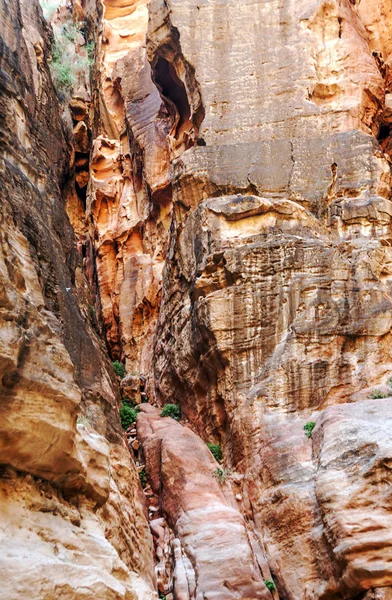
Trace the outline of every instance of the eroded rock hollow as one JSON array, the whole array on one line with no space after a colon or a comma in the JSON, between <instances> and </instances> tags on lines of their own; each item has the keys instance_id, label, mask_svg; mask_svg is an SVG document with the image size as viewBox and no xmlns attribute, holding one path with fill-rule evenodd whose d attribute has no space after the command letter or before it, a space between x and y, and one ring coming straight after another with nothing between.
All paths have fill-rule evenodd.
<instances>
[{"instance_id":1,"label":"eroded rock hollow","mask_svg":"<svg viewBox=\"0 0 392 600\"><path fill-rule=\"evenodd\" d=\"M167 600L392 600L392 174L392 5L388 0L63 0L53 3L35 0L0 0L0 599L5 600L121 600L163 598Z\"/></svg>"}]
</instances>

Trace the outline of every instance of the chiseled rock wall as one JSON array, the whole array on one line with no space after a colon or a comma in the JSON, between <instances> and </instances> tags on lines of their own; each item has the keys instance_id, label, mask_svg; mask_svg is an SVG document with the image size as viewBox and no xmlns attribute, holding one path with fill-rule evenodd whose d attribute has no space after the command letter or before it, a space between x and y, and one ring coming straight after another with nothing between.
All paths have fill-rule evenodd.
<instances>
[{"instance_id":1,"label":"chiseled rock wall","mask_svg":"<svg viewBox=\"0 0 392 600\"><path fill-rule=\"evenodd\" d=\"M109 599L156 598L150 536L137 473L122 437L118 414L116 385L103 340L99 338L89 314L91 295L74 242L74 235L66 214L61 189L70 159L70 145L48 69L49 33L37 0L4 1L0 2L0 148L0 210L1 218L0 245L0 505L0 597L5 600L62 598Z\"/></svg>"}]
</instances>

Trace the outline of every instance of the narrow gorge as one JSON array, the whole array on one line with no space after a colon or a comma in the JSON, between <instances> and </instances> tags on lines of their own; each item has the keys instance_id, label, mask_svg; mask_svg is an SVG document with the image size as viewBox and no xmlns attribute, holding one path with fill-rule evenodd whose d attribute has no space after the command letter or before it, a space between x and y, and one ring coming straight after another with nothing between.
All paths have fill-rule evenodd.
<instances>
[{"instance_id":1,"label":"narrow gorge","mask_svg":"<svg viewBox=\"0 0 392 600\"><path fill-rule=\"evenodd\" d=\"M392 0L0 0L0 600L392 600Z\"/></svg>"}]
</instances>

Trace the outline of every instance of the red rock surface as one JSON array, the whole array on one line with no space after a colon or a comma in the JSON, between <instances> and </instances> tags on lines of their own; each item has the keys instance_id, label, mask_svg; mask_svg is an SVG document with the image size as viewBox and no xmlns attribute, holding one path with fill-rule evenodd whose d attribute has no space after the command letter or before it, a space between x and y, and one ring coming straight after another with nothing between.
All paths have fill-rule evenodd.
<instances>
[{"instance_id":1,"label":"red rock surface","mask_svg":"<svg viewBox=\"0 0 392 600\"><path fill-rule=\"evenodd\" d=\"M33 585L44 598L66 594L71 598L149 598L154 594L153 557L155 553L159 591L169 600L197 598L260 598L269 595L264 580L275 581L274 597L290 600L391 600L392 586L391 422L392 366L391 205L392 107L391 95L392 9L389 0L149 0L66 1L55 19L58 27L66 16L86 20L74 46L77 52L94 39L94 65L90 73L81 73L68 110L61 116L47 68L49 38L35 1L0 2L2 19L1 74L2 225L0 244L0 308L1 452L3 505L11 538L4 547L7 599L28 598ZM138 464L129 459L118 419L116 394L158 404L173 402L182 407L183 424L159 416L159 410L143 403L137 425L139 440L132 427L125 436ZM220 443L224 459L220 468L232 472L221 487L211 473L218 468L204 442ZM105 351L104 334L111 358L124 361L128 373L118 392ZM33 559L22 571L24 543ZM154 549L147 529L146 512L150 517ZM307 438L303 426L314 424L314 432ZM145 487L142 499L137 471ZM144 459L149 481L144 481Z\"/></svg>"},{"instance_id":2,"label":"red rock surface","mask_svg":"<svg viewBox=\"0 0 392 600\"><path fill-rule=\"evenodd\" d=\"M179 598L204 597L217 598L270 598L270 593L264 584L263 569L266 579L269 572L264 560L259 566L249 539L252 533L248 528L237 506L229 481L219 482L217 476L219 466L202 440L190 430L169 417L161 419L159 410L143 405L137 423L138 436L142 444L147 471L151 479L153 491L159 493L162 511L178 538L173 542L175 562L174 581L174 596ZM184 567L181 561L182 553L187 560Z\"/></svg>"}]
</instances>

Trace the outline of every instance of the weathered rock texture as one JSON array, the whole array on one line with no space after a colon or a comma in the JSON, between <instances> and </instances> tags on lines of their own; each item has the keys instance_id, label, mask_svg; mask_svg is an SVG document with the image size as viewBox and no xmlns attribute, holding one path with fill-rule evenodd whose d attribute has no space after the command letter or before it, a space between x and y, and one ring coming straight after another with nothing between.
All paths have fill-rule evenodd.
<instances>
[{"instance_id":1,"label":"weathered rock texture","mask_svg":"<svg viewBox=\"0 0 392 600\"><path fill-rule=\"evenodd\" d=\"M130 372L146 372L151 369L152 336L159 306L161 277L166 251L166 242L171 214L171 181L169 175L169 151L166 139L169 129L169 117L158 91L151 78L151 71L147 60L145 43L148 21L147 1L117 2L113 0L103 0L100 4L102 15L102 32L97 41L98 59L95 83L95 107L96 123L91 164L91 177L87 208L92 218L92 236L95 241L98 277L105 329L112 356L125 360Z\"/></svg>"},{"instance_id":2,"label":"weathered rock texture","mask_svg":"<svg viewBox=\"0 0 392 600\"><path fill-rule=\"evenodd\" d=\"M0 589L6 599L30 597L33 585L43 599L55 595L108 598L148 597L153 593L152 550L135 471L120 436L113 385L97 333L101 317L111 357L125 361L128 373L122 393L182 405L184 427L145 407L138 419L139 440L128 434L133 450L144 456L154 497L149 504L161 592L166 592L171 551L174 598L265 598L269 594L262 580L273 578L281 598L292 600L390 600L392 596L391 395L392 258L391 249L392 10L389 0L110 0L78 2L73 7L96 42L91 104L82 94L71 103L75 151L75 185L67 195L67 209L78 241L79 254L60 198L70 154L46 66L48 39L34 1L3 2L1 69L2 192L1 273L1 463L5 465L2 482L8 535L2 554L8 588ZM222 488L212 474L217 467L203 442L221 443L225 468L232 472ZM311 439L304 436L304 424L316 423Z\"/></svg>"},{"instance_id":3,"label":"weathered rock texture","mask_svg":"<svg viewBox=\"0 0 392 600\"><path fill-rule=\"evenodd\" d=\"M121 434L114 379L103 341L97 335L89 318L91 294L74 242L74 235L66 215L61 191L70 159L70 140L65 137L59 105L48 71L49 33L37 1L25 0L0 3L0 116L0 208L1 214L0 251L0 522L0 597L5 600L64 598L109 599L155 598L151 539L144 510L138 476Z\"/></svg>"},{"instance_id":4,"label":"weathered rock texture","mask_svg":"<svg viewBox=\"0 0 392 600\"><path fill-rule=\"evenodd\" d=\"M392 444L388 431L392 399L368 399L377 387L390 396L387 383L391 375L391 179L389 149L390 108L391 14L389 2L352 2L348 1L294 2L284 1L204 2L152 0L148 50L152 61L179 35L183 59L192 66L206 113L198 132L198 143L172 159L174 215L169 253L164 276L161 310L155 337L155 384L159 399L179 402L196 431L204 438L222 442L227 464L244 476L240 485L245 515L254 522L265 544L267 558L282 598L347 598L391 595L392 575L391 553L392 505L388 489ZM313 420L317 425L311 440L304 436L303 426ZM192 91L186 87L189 106L195 106Z\"/></svg>"},{"instance_id":5,"label":"weathered rock texture","mask_svg":"<svg viewBox=\"0 0 392 600\"><path fill-rule=\"evenodd\" d=\"M247 528L228 483L217 479L218 465L201 439L187 427L183 427L171 418L160 418L160 412L148 405L141 405L142 412L138 418L137 426L146 461L146 467L151 479L153 490L160 494L161 507L178 538L173 542L175 563L174 580L174 594L176 598L255 598L271 598L270 593L262 580L270 575L260 547L259 553L263 558L259 563L253 550L250 538L253 534Z\"/></svg>"}]
</instances>

